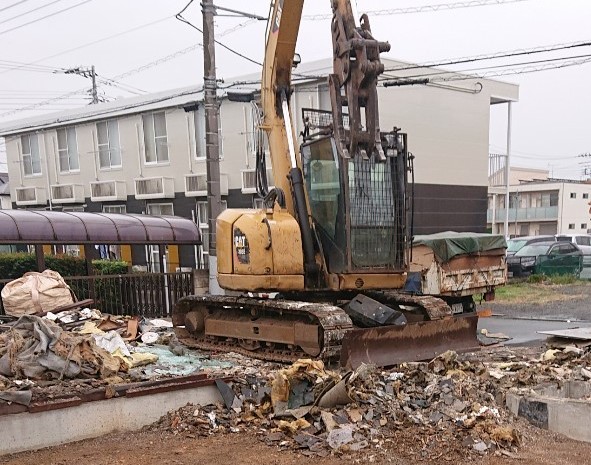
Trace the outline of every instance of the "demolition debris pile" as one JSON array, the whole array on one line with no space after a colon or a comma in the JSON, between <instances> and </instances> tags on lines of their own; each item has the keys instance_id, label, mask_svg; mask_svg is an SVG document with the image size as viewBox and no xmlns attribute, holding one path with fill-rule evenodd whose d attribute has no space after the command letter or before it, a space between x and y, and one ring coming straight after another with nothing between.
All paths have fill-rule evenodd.
<instances>
[{"instance_id":1,"label":"demolition debris pile","mask_svg":"<svg viewBox=\"0 0 591 465\"><path fill-rule=\"evenodd\" d=\"M225 405L209 406L187 406L164 417L150 428L184 434L189 437L205 436L217 432L253 431L265 442L286 449L296 449L305 455L325 456L333 452L357 451L366 450L376 455L395 447L400 453L419 458L433 458L443 453L466 455L494 452L510 454L520 443L520 434L510 423L507 413L501 408L502 398L497 391L495 383L482 363L460 362L454 352L448 352L427 363L404 363L392 371L381 371L366 365L343 376L325 369L321 361L301 360L290 367L271 373L267 379L251 376L228 383L217 382Z\"/></svg>"},{"instance_id":2,"label":"demolition debris pile","mask_svg":"<svg viewBox=\"0 0 591 465\"><path fill-rule=\"evenodd\" d=\"M43 317L35 315L26 315L6 321L0 327L0 406L5 402L28 406L37 401L62 398L94 389L127 383L155 380L161 378L188 375L208 369L229 369L232 364L224 361L211 360L187 350L176 338L169 322L164 320L146 320L135 317L117 317L86 308L47 314Z\"/></svg>"}]
</instances>

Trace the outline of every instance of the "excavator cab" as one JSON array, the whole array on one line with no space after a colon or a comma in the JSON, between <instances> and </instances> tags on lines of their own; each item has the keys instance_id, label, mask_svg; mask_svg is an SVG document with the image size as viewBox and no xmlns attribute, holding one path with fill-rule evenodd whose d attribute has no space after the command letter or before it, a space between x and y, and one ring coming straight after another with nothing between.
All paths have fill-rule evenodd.
<instances>
[{"instance_id":1,"label":"excavator cab","mask_svg":"<svg viewBox=\"0 0 591 465\"><path fill-rule=\"evenodd\" d=\"M303 118L309 123L313 119L317 121L315 128L320 130L315 134L306 134L304 143L300 147L303 172L310 210L329 273L402 273L406 271L409 236L406 218L408 207L408 154L406 150L406 135L397 131L382 135L382 142L386 156L382 159L375 154L364 157L358 156L347 158L340 156L335 139L330 133L330 112L308 109L303 109ZM318 125L324 121L324 128Z\"/></svg>"}]
</instances>

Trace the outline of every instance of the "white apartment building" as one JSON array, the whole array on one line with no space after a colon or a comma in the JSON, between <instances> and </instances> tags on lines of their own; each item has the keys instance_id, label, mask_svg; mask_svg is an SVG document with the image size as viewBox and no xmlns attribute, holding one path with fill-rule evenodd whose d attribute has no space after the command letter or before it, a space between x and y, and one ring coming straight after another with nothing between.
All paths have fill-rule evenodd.
<instances>
[{"instance_id":1,"label":"white apartment building","mask_svg":"<svg viewBox=\"0 0 591 465\"><path fill-rule=\"evenodd\" d=\"M11 184L10 193L14 208L53 209L176 215L195 219L205 231L207 227L205 150L203 96L198 87L188 87L69 110L57 113L0 124L0 136L5 139ZM415 234L430 233L446 230L485 232L488 184L488 148L490 105L518 101L518 86L498 81L462 77L460 81L441 84L379 88L380 124L386 131L396 126L407 132L410 151L415 155ZM226 206L240 208L258 206L254 185L256 111L251 103L230 101L225 94L220 94L220 139L222 195ZM295 82L290 104L299 133L303 126L301 114L303 108L331 109L326 78L331 69L332 60L322 60L297 67L297 74L311 77ZM207 261L206 244L198 254L180 247L179 266L190 266ZM396 70L408 64L383 58L388 75L392 77L434 71L429 69ZM233 79L237 91L257 91L259 75ZM150 254L136 247L132 253L134 264L143 264ZM255 82L247 86L240 82Z\"/></svg>"},{"instance_id":2,"label":"white apartment building","mask_svg":"<svg viewBox=\"0 0 591 465\"><path fill-rule=\"evenodd\" d=\"M580 181L549 178L548 170L540 170L512 167L510 179L509 212L509 223L507 237L535 235L574 234L586 234L591 233L591 181ZM505 206L505 194L502 188L491 187L489 194L489 206L487 216L487 221L491 232L503 234L506 213Z\"/></svg>"}]
</instances>

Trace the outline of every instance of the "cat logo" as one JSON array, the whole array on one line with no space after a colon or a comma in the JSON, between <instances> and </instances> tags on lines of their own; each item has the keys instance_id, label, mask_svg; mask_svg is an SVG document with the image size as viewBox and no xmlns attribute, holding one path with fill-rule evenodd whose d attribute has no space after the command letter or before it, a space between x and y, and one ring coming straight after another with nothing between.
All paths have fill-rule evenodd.
<instances>
[{"instance_id":1,"label":"cat logo","mask_svg":"<svg viewBox=\"0 0 591 465\"><path fill-rule=\"evenodd\" d=\"M250 264L250 251L249 244L248 240L246 236L239 228L234 228L234 241L235 259L237 259L239 263L244 264Z\"/></svg>"}]
</instances>

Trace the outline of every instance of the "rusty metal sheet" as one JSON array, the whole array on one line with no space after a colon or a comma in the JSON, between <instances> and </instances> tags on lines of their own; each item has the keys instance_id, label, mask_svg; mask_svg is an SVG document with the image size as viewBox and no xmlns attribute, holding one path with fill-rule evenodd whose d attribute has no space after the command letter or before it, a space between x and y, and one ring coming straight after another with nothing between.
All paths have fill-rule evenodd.
<instances>
[{"instance_id":1,"label":"rusty metal sheet","mask_svg":"<svg viewBox=\"0 0 591 465\"><path fill-rule=\"evenodd\" d=\"M34 403L29 406L28 411L31 413L35 413L49 411L54 410L81 405L83 401L80 397L76 396L72 396L74 397L56 399L37 403Z\"/></svg>"},{"instance_id":2,"label":"rusty metal sheet","mask_svg":"<svg viewBox=\"0 0 591 465\"><path fill-rule=\"evenodd\" d=\"M409 324L405 326L390 326L362 329L356 329L348 332L343 339L341 355L341 365L348 368L355 368L364 363L380 366L390 366L405 362L414 361L429 360L448 350L463 352L479 348L477 337L477 329L478 317L475 313L470 315L446 318L439 320L421 322Z\"/></svg>"},{"instance_id":3,"label":"rusty metal sheet","mask_svg":"<svg viewBox=\"0 0 591 465\"><path fill-rule=\"evenodd\" d=\"M176 381L165 384L154 386L150 386L133 388L126 390L126 397L136 397L153 394L200 387L214 384L214 380L206 379L201 380L192 380L180 382Z\"/></svg>"},{"instance_id":4,"label":"rusty metal sheet","mask_svg":"<svg viewBox=\"0 0 591 465\"><path fill-rule=\"evenodd\" d=\"M22 413L28 411L28 407L24 405L14 404L15 403L9 404L4 402L0 402L0 416L12 414Z\"/></svg>"}]
</instances>

